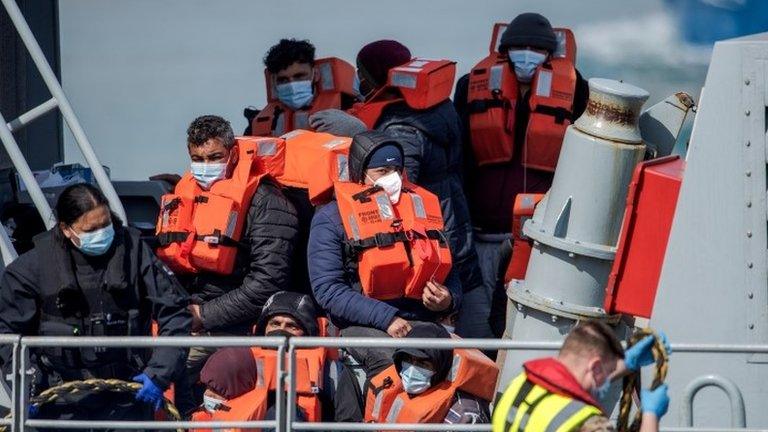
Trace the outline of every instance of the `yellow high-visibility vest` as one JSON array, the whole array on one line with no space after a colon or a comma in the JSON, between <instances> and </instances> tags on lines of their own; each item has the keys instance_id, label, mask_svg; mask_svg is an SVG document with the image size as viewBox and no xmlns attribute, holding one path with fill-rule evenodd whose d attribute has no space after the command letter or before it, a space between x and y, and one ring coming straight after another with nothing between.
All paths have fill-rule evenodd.
<instances>
[{"instance_id":1,"label":"yellow high-visibility vest","mask_svg":"<svg viewBox=\"0 0 768 432\"><path fill-rule=\"evenodd\" d=\"M529 381L525 373L521 373L512 382L495 406L492 418L492 432L566 432L577 431L582 424L591 417L603 414L599 408L569 397L551 392L544 388Z\"/></svg>"}]
</instances>

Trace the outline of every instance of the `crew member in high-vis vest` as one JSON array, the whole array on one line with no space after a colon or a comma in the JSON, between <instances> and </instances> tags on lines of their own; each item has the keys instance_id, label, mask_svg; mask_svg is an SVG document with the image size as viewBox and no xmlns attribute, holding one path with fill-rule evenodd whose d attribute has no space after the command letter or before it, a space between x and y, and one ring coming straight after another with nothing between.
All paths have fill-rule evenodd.
<instances>
[{"instance_id":1,"label":"crew member in high-vis vest","mask_svg":"<svg viewBox=\"0 0 768 432\"><path fill-rule=\"evenodd\" d=\"M475 230L475 240L486 291L479 291L467 296L467 304L477 304L483 310L464 310L469 316L488 315L490 306L486 300L497 294L495 300L505 305L506 299L503 289L496 290L499 245L512 238L514 201L519 192L544 193L550 188L565 129L585 111L589 91L587 83L575 68L576 47L572 32L568 29L554 29L546 18L536 13L522 13L507 25L495 24L488 55L474 66L471 72L458 80L453 100L463 124L466 192ZM505 307L500 307L501 315L493 318L497 322L496 329L503 329ZM490 326L484 325L483 334L490 334Z\"/></svg>"},{"instance_id":2,"label":"crew member in high-vis vest","mask_svg":"<svg viewBox=\"0 0 768 432\"><path fill-rule=\"evenodd\" d=\"M313 113L328 109L348 109L359 100L359 92L354 67L345 61L335 57L315 59L315 47L308 40L281 39L279 43L270 48L264 58L266 87L268 103L262 110L247 108L243 112L249 124L243 135L264 136L279 136L296 129L310 129L308 117Z\"/></svg>"},{"instance_id":3,"label":"crew member in high-vis vest","mask_svg":"<svg viewBox=\"0 0 768 432\"><path fill-rule=\"evenodd\" d=\"M456 349L398 348L393 354L392 365L372 378L366 387L364 422L476 424L490 422L489 404L494 395L494 389L499 370L496 364L479 350L471 349ZM432 323L416 323L406 338L451 338L450 334L440 325Z\"/></svg>"},{"instance_id":4,"label":"crew member in high-vis vest","mask_svg":"<svg viewBox=\"0 0 768 432\"><path fill-rule=\"evenodd\" d=\"M293 290L291 279L293 249L297 238L297 219L295 209L283 195L278 184L267 173L266 164L284 154L275 139L236 138L228 121L218 116L208 115L196 118L187 129L187 147L191 161L190 170L186 172L171 194L163 196L156 234L160 244L155 253L175 272L192 296L190 308L193 318L193 334L248 335L267 299L276 292ZM214 349L192 347L187 360L187 371L193 383L206 359Z\"/></svg>"},{"instance_id":5,"label":"crew member in high-vis vest","mask_svg":"<svg viewBox=\"0 0 768 432\"><path fill-rule=\"evenodd\" d=\"M235 347L220 349L209 358L201 372L201 381L206 387L202 405L192 416L193 421L230 421L273 420L275 413L275 379L277 360L277 350L273 348ZM311 422L334 421L334 399L336 382L344 366L328 357L329 350L322 348L305 348L297 350L297 420ZM273 295L267 302L255 328L255 336L284 336L289 337L320 336L319 318L311 296L290 292L281 292ZM202 432L205 425L201 425L197 432Z\"/></svg>"},{"instance_id":6,"label":"crew member in high-vis vest","mask_svg":"<svg viewBox=\"0 0 768 432\"><path fill-rule=\"evenodd\" d=\"M404 154L399 140L379 132L365 132L356 135L351 144L349 158L349 182L335 182L335 200L318 209L313 219L310 233L308 259L310 278L315 298L326 314L341 331L341 336L403 337L409 332L413 321L427 321L436 322L460 307L462 293L457 275L451 269L451 254L444 230L444 222L438 198L427 190L410 182L403 172ZM391 364L392 349L349 348L349 353L372 375Z\"/></svg>"},{"instance_id":7,"label":"crew member in high-vis vest","mask_svg":"<svg viewBox=\"0 0 768 432\"><path fill-rule=\"evenodd\" d=\"M610 393L611 382L630 372L655 363L651 350L655 336L648 336L625 351L609 326L601 322L592 321L578 324L567 336L557 358L544 358L526 362L523 366L523 372L513 379L495 405L492 417L492 432L543 432L547 431L572 432L602 430L613 430L601 405ZM641 390L642 432L657 432L659 420L668 410L669 401L667 384L663 384L652 390ZM661 333L662 342L668 346L667 338Z\"/></svg>"},{"instance_id":8,"label":"crew member in high-vis vest","mask_svg":"<svg viewBox=\"0 0 768 432\"><path fill-rule=\"evenodd\" d=\"M446 225L445 229L462 289L466 293L483 286L478 258L474 248L469 210L463 188L461 171L462 151L460 119L450 101L450 94L455 76L455 63L444 60L413 59L410 50L399 42L392 40L379 40L368 44L359 51L356 59L361 92L365 97L365 102L356 106L350 111L354 116L333 110L321 111L309 119L316 130L343 136L351 136L365 130L381 131L401 142L405 155L404 166L409 180L438 196ZM486 336L473 331L472 321L477 321L477 316L457 322L457 332L464 337L479 337Z\"/></svg>"}]
</instances>

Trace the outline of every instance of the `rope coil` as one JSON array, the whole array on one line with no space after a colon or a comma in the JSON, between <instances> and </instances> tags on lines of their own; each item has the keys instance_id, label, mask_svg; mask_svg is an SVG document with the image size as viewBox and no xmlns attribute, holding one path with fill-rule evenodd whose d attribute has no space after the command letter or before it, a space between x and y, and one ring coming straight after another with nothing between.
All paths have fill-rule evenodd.
<instances>
[{"instance_id":1,"label":"rope coil","mask_svg":"<svg viewBox=\"0 0 768 432\"><path fill-rule=\"evenodd\" d=\"M633 396L640 400L639 394L641 386L640 372L639 370L623 377L623 393L620 402L620 409L617 424L617 430L620 432L635 432L639 431L642 417L642 413L639 408L639 404L633 420L629 425L629 420L633 403ZM668 369L669 354L661 338L651 328L646 328L638 331L628 340L628 348L639 342L647 336L654 336L654 341L652 348L652 352L655 362L655 371L653 380L651 386L651 390L655 389L665 381L667 375Z\"/></svg>"},{"instance_id":2,"label":"rope coil","mask_svg":"<svg viewBox=\"0 0 768 432\"><path fill-rule=\"evenodd\" d=\"M70 381L57 386L52 387L29 399L31 406L39 407L46 404L53 403L60 399L65 399L70 396L83 392L100 393L104 392L127 393L137 393L143 386L141 383L129 382L117 379L88 379L79 381ZM178 410L172 402L164 398L163 410L167 416L172 421L179 421L181 417ZM0 425L0 432L5 432L8 428ZM182 428L177 431L183 432Z\"/></svg>"}]
</instances>

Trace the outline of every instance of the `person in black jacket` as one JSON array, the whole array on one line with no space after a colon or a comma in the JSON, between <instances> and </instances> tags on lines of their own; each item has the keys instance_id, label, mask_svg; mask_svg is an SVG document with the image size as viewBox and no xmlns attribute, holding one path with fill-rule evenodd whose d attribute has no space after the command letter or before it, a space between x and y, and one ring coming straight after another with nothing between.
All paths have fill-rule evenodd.
<instances>
[{"instance_id":1,"label":"person in black jacket","mask_svg":"<svg viewBox=\"0 0 768 432\"><path fill-rule=\"evenodd\" d=\"M460 120L450 100L446 100L427 110L415 110L402 101L393 103L385 107L374 128L397 140L402 146L405 156L405 171L410 181L427 189L439 197L454 266L457 270L462 290L466 293L483 286L477 255L474 248L469 210L462 186L462 149ZM396 41L380 40L369 44L362 48L357 56L358 73L361 93L369 99L387 85L387 75L390 69L401 65L411 60L411 53L408 48ZM362 122L348 114L327 110L314 115L309 119L316 130L343 136L352 136L367 129ZM472 324L459 320L456 333L468 337L488 336L471 333ZM393 98L401 97L396 89L383 89L392 93Z\"/></svg>"},{"instance_id":2,"label":"person in black jacket","mask_svg":"<svg viewBox=\"0 0 768 432\"><path fill-rule=\"evenodd\" d=\"M260 315L262 307L270 296L279 291L293 291L292 277L292 261L298 234L298 222L295 209L284 196L278 184L272 178L264 177L260 182L249 207L233 272L229 276L202 271L191 276L180 277L192 296L191 314L193 318L192 329L195 334L228 335L248 335ZM203 189L209 189L212 184L219 180L231 177L236 159L233 151L235 140L230 123L221 117L213 115L207 115L196 118L187 129L187 147L192 164L191 169L192 174ZM187 363L189 376L194 384L203 365L215 348L192 348Z\"/></svg>"},{"instance_id":3,"label":"person in black jacket","mask_svg":"<svg viewBox=\"0 0 768 432\"><path fill-rule=\"evenodd\" d=\"M89 184L77 184L63 190L56 206L58 225L34 238L34 248L21 256L9 265L0 280L0 333L49 336L120 336L151 335L152 320L156 321L162 336L188 335L191 327L191 316L187 308L189 297L171 272L140 239L138 231L125 227L110 210L107 200L99 190ZM70 418L151 419L153 411L160 408L163 402L162 392L183 369L186 350L181 348L161 347L150 350L114 348L105 349L96 347L74 348L51 347L32 350L33 394L66 381L99 378L133 379L144 384L135 398L142 403L133 403L125 397L89 399L87 406L71 407ZM0 352L0 360L7 372L12 353L5 347ZM59 416L47 405L43 405L38 415L42 417Z\"/></svg>"}]
</instances>

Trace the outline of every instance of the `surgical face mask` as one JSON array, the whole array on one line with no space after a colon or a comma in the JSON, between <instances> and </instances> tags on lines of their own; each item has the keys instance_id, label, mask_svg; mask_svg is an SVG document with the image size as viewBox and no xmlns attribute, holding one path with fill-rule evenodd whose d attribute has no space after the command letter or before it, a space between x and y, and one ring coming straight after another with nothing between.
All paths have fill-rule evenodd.
<instances>
[{"instance_id":1,"label":"surgical face mask","mask_svg":"<svg viewBox=\"0 0 768 432\"><path fill-rule=\"evenodd\" d=\"M431 385L431 378L436 373L428 369L417 366L403 360L400 375L404 390L410 394L420 394L426 391Z\"/></svg>"},{"instance_id":2,"label":"surgical face mask","mask_svg":"<svg viewBox=\"0 0 768 432\"><path fill-rule=\"evenodd\" d=\"M520 82L527 83L531 81L537 69L546 59L546 55L532 50L509 50L508 55L511 62L513 63L516 75Z\"/></svg>"},{"instance_id":3,"label":"surgical face mask","mask_svg":"<svg viewBox=\"0 0 768 432\"><path fill-rule=\"evenodd\" d=\"M223 400L204 394L203 397L203 406L205 410L211 413L217 410L220 406L224 404L224 400Z\"/></svg>"},{"instance_id":4,"label":"surgical face mask","mask_svg":"<svg viewBox=\"0 0 768 432\"><path fill-rule=\"evenodd\" d=\"M226 162L218 163L212 163L192 162L190 166L191 173L201 187L205 189L209 189L213 183L224 178L226 172L227 164Z\"/></svg>"},{"instance_id":5,"label":"surgical face mask","mask_svg":"<svg viewBox=\"0 0 768 432\"><path fill-rule=\"evenodd\" d=\"M112 223L103 228L89 232L85 232L75 235L79 240L80 245L77 248L86 255L95 256L103 255L110 247L113 241L115 232Z\"/></svg>"},{"instance_id":6,"label":"surgical face mask","mask_svg":"<svg viewBox=\"0 0 768 432\"><path fill-rule=\"evenodd\" d=\"M277 94L277 98L284 104L293 110L297 110L310 104L313 99L313 84L312 80L305 80L301 81L295 81L276 85Z\"/></svg>"},{"instance_id":7,"label":"surgical face mask","mask_svg":"<svg viewBox=\"0 0 768 432\"><path fill-rule=\"evenodd\" d=\"M381 177L374 181L374 185L381 187L387 194L392 204L398 204L402 187L402 179L400 175L397 171L393 171Z\"/></svg>"},{"instance_id":8,"label":"surgical face mask","mask_svg":"<svg viewBox=\"0 0 768 432\"><path fill-rule=\"evenodd\" d=\"M608 395L610 390L611 384L610 377L606 375L605 379L603 384L593 389L591 393L598 401L604 400ZM595 383L596 385L596 380Z\"/></svg>"}]
</instances>

